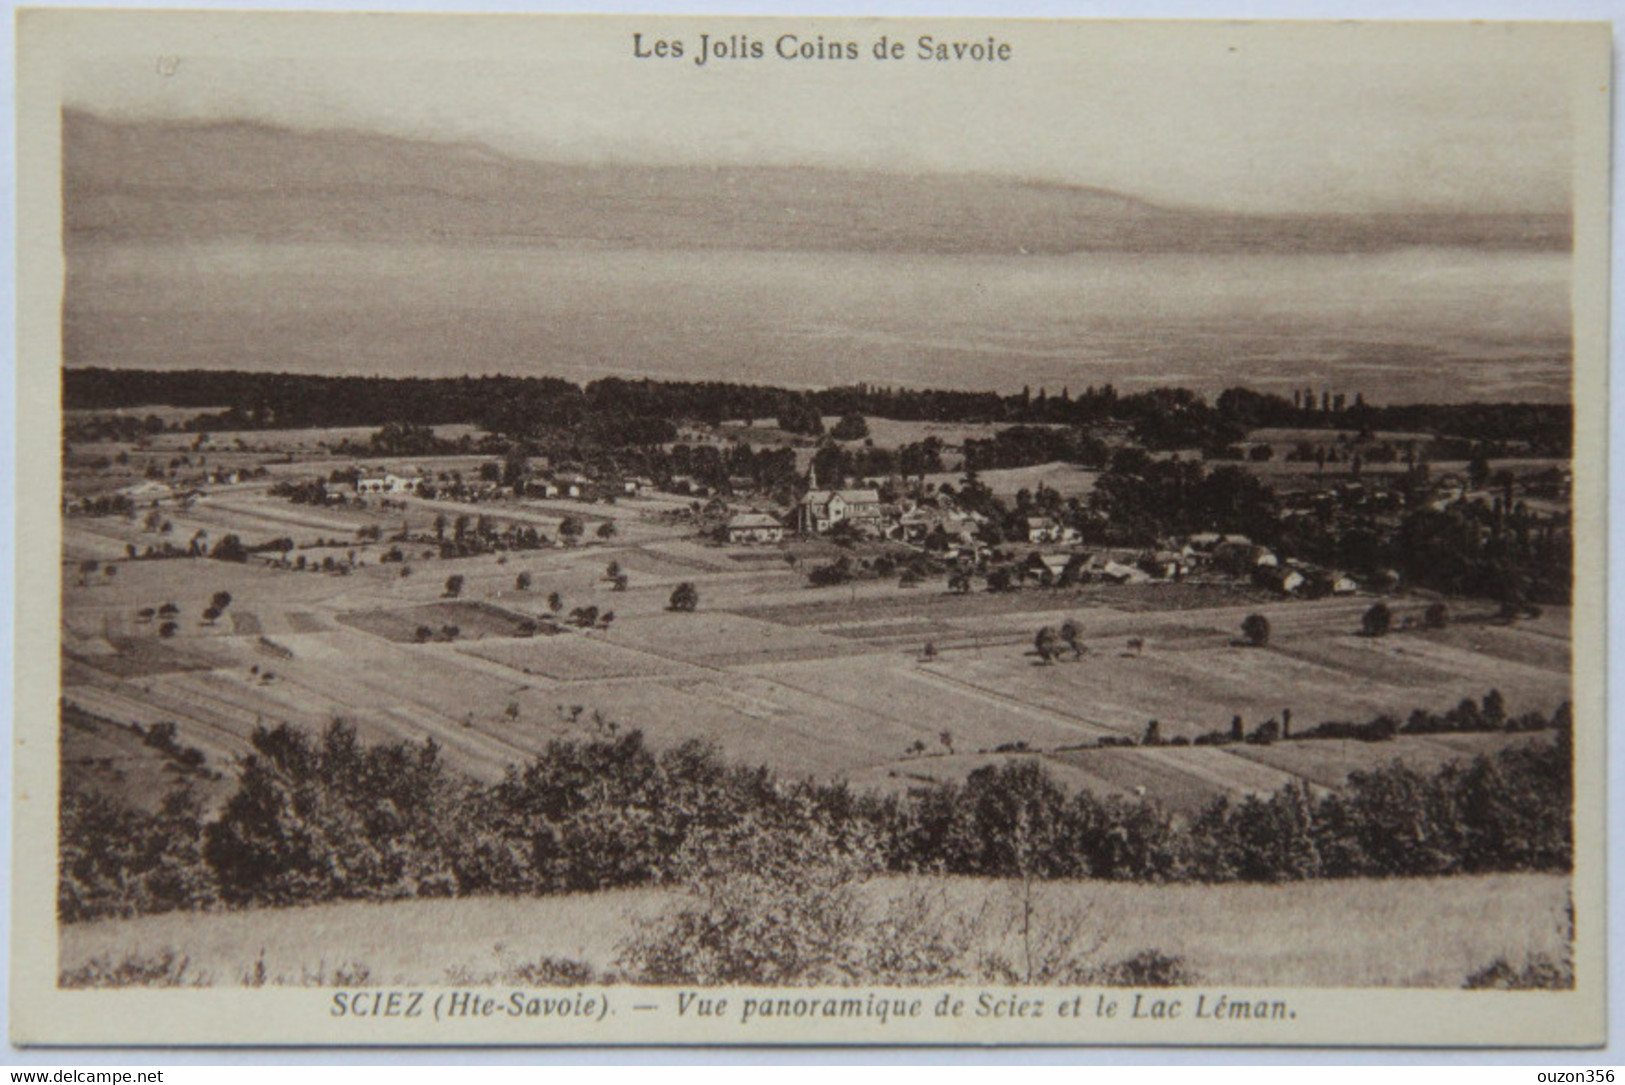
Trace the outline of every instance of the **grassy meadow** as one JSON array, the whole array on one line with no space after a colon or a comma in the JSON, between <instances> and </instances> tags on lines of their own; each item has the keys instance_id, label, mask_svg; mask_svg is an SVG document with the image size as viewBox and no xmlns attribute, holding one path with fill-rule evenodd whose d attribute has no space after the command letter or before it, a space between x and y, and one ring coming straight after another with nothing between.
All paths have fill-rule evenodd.
<instances>
[{"instance_id":1,"label":"grassy meadow","mask_svg":"<svg viewBox=\"0 0 1625 1085\"><path fill-rule=\"evenodd\" d=\"M1034 919L1040 930L1075 924L1100 963L1122 961L1149 949L1178 958L1196 982L1240 986L1453 988L1499 957L1516 964L1539 954L1558 959L1566 954L1568 878L1544 875L1492 875L1430 879L1346 879L1278 885L1163 886L1092 881L1044 883L1033 886ZM59 930L59 968L67 973L97 958L155 957L167 951L186 959L194 982L234 987L255 974L261 960L270 983L320 985L345 976L376 984L503 983L543 958L583 962L598 978L614 976L621 947L634 930L683 903L673 891L643 889L540 897L352 903L200 915L187 913L66 925ZM1019 884L985 879L888 879L869 883L864 891L878 899L920 889L948 916L979 917L976 948L1011 952L1022 898Z\"/></svg>"}]
</instances>

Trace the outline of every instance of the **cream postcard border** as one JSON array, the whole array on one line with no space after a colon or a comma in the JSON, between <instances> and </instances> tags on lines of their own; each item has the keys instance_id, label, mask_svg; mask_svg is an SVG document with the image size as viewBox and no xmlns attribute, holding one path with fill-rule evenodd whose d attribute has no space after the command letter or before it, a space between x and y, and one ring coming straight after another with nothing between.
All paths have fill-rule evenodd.
<instances>
[{"instance_id":1,"label":"cream postcard border","mask_svg":"<svg viewBox=\"0 0 1625 1085\"><path fill-rule=\"evenodd\" d=\"M671 31L701 20L677 16L419 15L265 12L198 13L37 9L18 15L17 477L16 565L11 1040L24 1045L825 1044L1190 1044L1546 1047L1598 1045L1605 1041L1605 629L1606 583L1610 32L1606 24L1501 24L1474 32L1528 34L1568 63L1575 130L1574 217L1575 582L1599 587L1575 593L1573 608L1576 784L1575 873L1577 988L1571 992L1506 993L1368 989L1213 991L1290 1003L1296 1019L1241 1026L1189 1020L1148 1024L1085 1018L992 1024L932 1014L943 995L972 999L986 987L875 990L887 997L923 1001L922 1018L839 1023L677 1019L675 989L607 987L611 1012L601 1019L335 1018L330 989L62 990L56 986L55 879L59 593L60 545L60 308L63 282L59 152L60 74L74 52L174 54L202 50L240 55L369 56L373 58L531 56L539 34L567 34L602 51L606 77L613 78L632 30ZM1328 23L1088 23L1006 20L787 18L728 18L741 29L816 25L819 31L923 31L927 24L1024 38L1105 30L1153 35L1164 49L1188 48L1222 34L1301 35L1307 46L1337 32ZM1340 27L1369 45L1418 54L1467 45L1466 24L1376 23ZM1023 996L1091 1005L1101 991L1028 989ZM422 1013L450 989L428 988ZM813 998L819 991L798 989L782 995ZM863 997L868 988L827 993ZM505 1001L506 988L481 993Z\"/></svg>"}]
</instances>

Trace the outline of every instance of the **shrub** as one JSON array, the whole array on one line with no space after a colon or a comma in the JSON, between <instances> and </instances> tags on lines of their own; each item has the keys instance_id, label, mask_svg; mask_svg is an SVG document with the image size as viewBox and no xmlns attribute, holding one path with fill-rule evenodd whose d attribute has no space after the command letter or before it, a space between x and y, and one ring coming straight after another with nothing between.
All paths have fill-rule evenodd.
<instances>
[{"instance_id":1,"label":"shrub","mask_svg":"<svg viewBox=\"0 0 1625 1085\"><path fill-rule=\"evenodd\" d=\"M1111 987L1164 987L1189 986L1200 982L1199 976L1189 969L1181 957L1168 955L1148 948L1133 956L1105 966L1094 972L1090 979L1090 983Z\"/></svg>"},{"instance_id":2,"label":"shrub","mask_svg":"<svg viewBox=\"0 0 1625 1085\"><path fill-rule=\"evenodd\" d=\"M1489 965L1469 975L1463 985L1466 990L1572 990L1576 984L1572 959L1554 960L1544 954L1536 953L1527 958L1521 969L1516 968L1503 957L1498 957Z\"/></svg>"},{"instance_id":3,"label":"shrub","mask_svg":"<svg viewBox=\"0 0 1625 1085\"><path fill-rule=\"evenodd\" d=\"M64 922L195 909L211 904L218 896L218 884L202 853L203 828L198 800L182 783L169 793L156 815L123 805L105 796L65 791L59 806L57 915Z\"/></svg>"},{"instance_id":4,"label":"shrub","mask_svg":"<svg viewBox=\"0 0 1625 1085\"><path fill-rule=\"evenodd\" d=\"M191 972L189 958L167 948L158 953L144 956L131 953L115 963L110 956L99 956L74 969L65 969L59 973L58 987L78 989L95 988L157 987L166 988L208 986L209 980L206 974Z\"/></svg>"},{"instance_id":5,"label":"shrub","mask_svg":"<svg viewBox=\"0 0 1625 1085\"><path fill-rule=\"evenodd\" d=\"M600 977L591 964L575 959L544 956L535 961L511 965L503 969L500 977L502 984L523 987L545 987L566 988L586 986L606 982L605 977Z\"/></svg>"},{"instance_id":6,"label":"shrub","mask_svg":"<svg viewBox=\"0 0 1625 1085\"><path fill-rule=\"evenodd\" d=\"M815 587L828 587L846 583L854 579L851 558L843 556L834 561L817 567L808 571L808 582Z\"/></svg>"},{"instance_id":7,"label":"shrub","mask_svg":"<svg viewBox=\"0 0 1625 1085\"><path fill-rule=\"evenodd\" d=\"M1266 647L1270 639L1271 629L1269 621L1265 616L1256 613L1248 616L1242 623L1242 631L1244 636L1253 647Z\"/></svg>"},{"instance_id":8,"label":"shrub","mask_svg":"<svg viewBox=\"0 0 1625 1085\"><path fill-rule=\"evenodd\" d=\"M1389 607L1385 603L1379 602L1368 609L1362 617L1361 624L1361 631L1363 635L1370 637L1380 637L1385 635L1389 632L1392 622L1392 615Z\"/></svg>"}]
</instances>

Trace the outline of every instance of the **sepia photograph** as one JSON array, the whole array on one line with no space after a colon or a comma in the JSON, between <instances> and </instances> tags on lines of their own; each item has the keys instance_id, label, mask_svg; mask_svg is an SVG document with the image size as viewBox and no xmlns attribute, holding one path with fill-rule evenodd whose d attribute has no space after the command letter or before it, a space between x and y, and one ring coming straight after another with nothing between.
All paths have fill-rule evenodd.
<instances>
[{"instance_id":1,"label":"sepia photograph","mask_svg":"<svg viewBox=\"0 0 1625 1085\"><path fill-rule=\"evenodd\" d=\"M1587 1046L1604 1042L1603 639L1610 28L1604 23L1340 23L347 14L46 10L19 12L19 526L11 1028L17 1044L934 1043Z\"/></svg>"}]
</instances>

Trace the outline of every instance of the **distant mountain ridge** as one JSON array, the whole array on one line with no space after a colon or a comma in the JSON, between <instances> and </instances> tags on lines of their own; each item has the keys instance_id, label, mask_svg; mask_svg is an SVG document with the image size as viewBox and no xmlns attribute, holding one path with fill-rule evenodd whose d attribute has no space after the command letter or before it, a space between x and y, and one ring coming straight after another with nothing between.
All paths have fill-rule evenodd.
<instances>
[{"instance_id":1,"label":"distant mountain ridge","mask_svg":"<svg viewBox=\"0 0 1625 1085\"><path fill-rule=\"evenodd\" d=\"M1367 252L1418 245L1566 252L1573 242L1568 215L1427 214L1247 215L1169 208L1107 190L977 175L909 175L807 167L570 164L522 160L474 143L445 143L347 131L304 131L245 121L198 122L114 120L70 109L62 117L64 243L217 241L500 244L570 247L970 254L1056 254L1082 252L1310 253Z\"/></svg>"}]
</instances>

